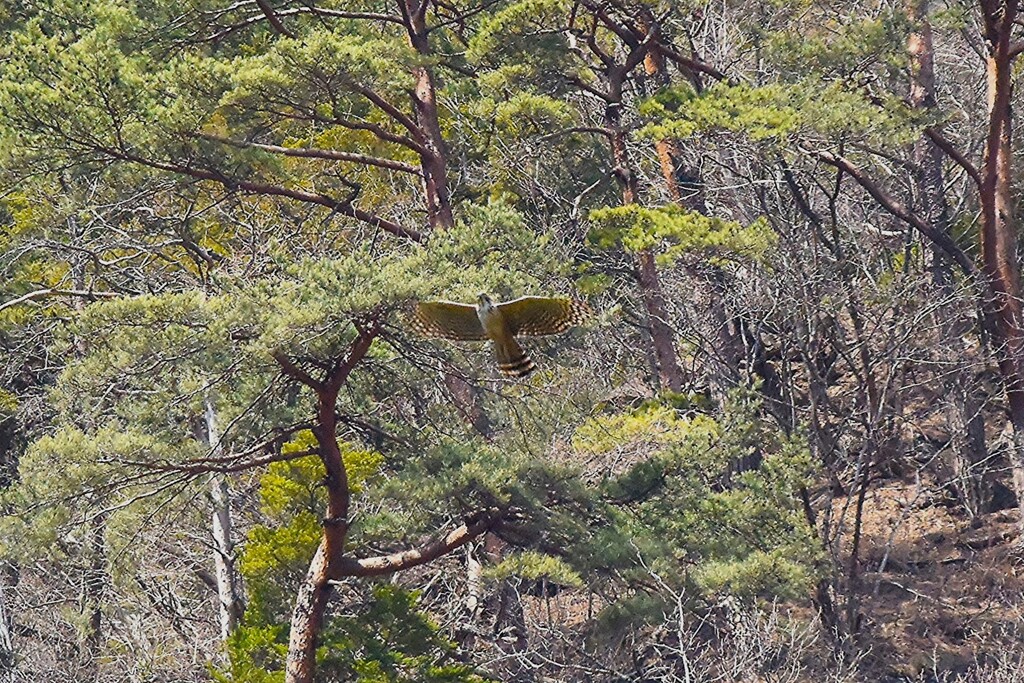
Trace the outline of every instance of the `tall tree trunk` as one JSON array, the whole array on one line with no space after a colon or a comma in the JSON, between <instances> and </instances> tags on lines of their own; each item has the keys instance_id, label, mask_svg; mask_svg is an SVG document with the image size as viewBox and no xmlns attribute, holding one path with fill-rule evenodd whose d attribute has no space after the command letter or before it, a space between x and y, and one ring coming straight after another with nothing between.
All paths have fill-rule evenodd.
<instances>
[{"instance_id":1,"label":"tall tree trunk","mask_svg":"<svg viewBox=\"0 0 1024 683\"><path fill-rule=\"evenodd\" d=\"M700 308L701 316L711 328L709 337L726 367L724 373L712 372L711 383L719 400L723 400L727 391L735 385L740 363L748 359L751 371L761 379L761 392L765 398L766 407L787 431L795 427L792 411L784 399L781 379L766 358L766 349L757 330L739 318L731 318L724 305L725 273L719 268L711 266L704 272L691 271L691 277L700 282L702 294L695 303ZM685 169L676 140L669 138L659 138L653 142L668 195L674 203L703 215L709 215L703 192L704 183L697 170ZM643 64L651 95L668 86L670 81L664 56L655 42L645 54ZM648 7L640 10L640 26L646 33L652 30L656 19ZM696 92L703 91L703 84L699 74L684 68L684 75ZM641 263L641 282L643 278L645 264Z\"/></svg>"},{"instance_id":2,"label":"tall tree trunk","mask_svg":"<svg viewBox=\"0 0 1024 683\"><path fill-rule=\"evenodd\" d=\"M676 392L681 392L685 384L684 374L678 361L674 331L668 323L667 309L653 250L645 249L636 254L637 279L648 320L652 344L658 367L658 379L661 387ZM622 88L627 72L623 66L610 68L608 74L609 87L604 112L604 125L609 135L616 177L621 187L624 205L636 204L639 198L638 183L628 151L626 133L621 124Z\"/></svg>"},{"instance_id":3,"label":"tall tree trunk","mask_svg":"<svg viewBox=\"0 0 1024 683\"><path fill-rule=\"evenodd\" d=\"M86 533L88 562L83 572L82 608L88 619L88 626L85 634L83 653L88 659L84 664L87 671L98 674L98 660L103 644L103 611L106 588L109 582L105 538L106 514L97 510L89 519ZM87 262L85 254L76 254L69 260L72 280L76 289L83 291L87 288L86 275ZM85 231L74 218L69 218L70 233L75 241L83 239ZM74 340L76 354L80 359L87 354L87 342L82 336L76 336ZM80 313L85 308L85 300L76 297L73 306Z\"/></svg>"},{"instance_id":4,"label":"tall tree trunk","mask_svg":"<svg viewBox=\"0 0 1024 683\"><path fill-rule=\"evenodd\" d=\"M431 229L447 229L454 225L453 211L447 181L448 151L442 135L438 111L436 79L432 68L425 65L414 68L415 87L410 91L417 129L416 138L421 147L420 164L423 176L424 199L427 208L428 222ZM459 410L476 432L487 439L492 431L489 416L484 408L480 389L454 373L446 371L444 380ZM431 55L426 19L431 0L398 0L399 6L410 44L420 55L427 57Z\"/></svg>"},{"instance_id":5,"label":"tall tree trunk","mask_svg":"<svg viewBox=\"0 0 1024 683\"><path fill-rule=\"evenodd\" d=\"M984 419L972 372L956 359L959 367L944 380L947 398L946 419L952 439L952 467L957 489L965 506L972 515L982 512L984 493L984 473L979 470L987 459ZM929 110L936 108L934 60L932 33L928 13L931 0L909 0L908 13L913 28L908 37L908 50L910 61L910 105L916 109ZM938 231L949 234L950 213L944 190L943 152L929 136L923 134L914 144L913 158L918 170L916 182L920 216ZM947 297L954 296L951 264L936 244L929 242L929 265L934 284ZM948 339L957 340L969 332L972 323L951 306L944 306L936 312L936 328L948 330Z\"/></svg>"},{"instance_id":6,"label":"tall tree trunk","mask_svg":"<svg viewBox=\"0 0 1024 683\"><path fill-rule=\"evenodd\" d=\"M474 622L480 608L483 596L483 567L475 553L475 544L470 543L466 545L467 597L465 604L470 624Z\"/></svg>"},{"instance_id":7,"label":"tall tree trunk","mask_svg":"<svg viewBox=\"0 0 1024 683\"><path fill-rule=\"evenodd\" d=\"M98 658L102 651L103 639L103 601L108 581L105 536L105 527L106 515L96 514L89 522L88 530L89 562L84 574L83 610L88 616L88 627L85 637L85 646L83 653L88 659L86 666L89 671L97 671Z\"/></svg>"},{"instance_id":8,"label":"tall tree trunk","mask_svg":"<svg viewBox=\"0 0 1024 683\"><path fill-rule=\"evenodd\" d=\"M12 683L15 679L15 653L11 631L11 620L8 608L8 576L13 573L8 570L8 565L4 562L0 569L0 683Z\"/></svg>"},{"instance_id":9,"label":"tall tree trunk","mask_svg":"<svg viewBox=\"0 0 1024 683\"><path fill-rule=\"evenodd\" d=\"M923 110L935 109L936 104L933 41L928 11L931 0L909 0L908 14L913 27L909 35L907 44L911 79L909 100L913 108ZM933 140L926 135L922 135L914 144L913 157L918 169L916 182L920 206L919 215L934 227L948 234L949 210L944 191L943 152ZM948 291L952 276L950 264L936 244L929 242L929 264L935 284Z\"/></svg>"},{"instance_id":10,"label":"tall tree trunk","mask_svg":"<svg viewBox=\"0 0 1024 683\"><path fill-rule=\"evenodd\" d=\"M368 326L360 326L358 335L344 356L338 357L324 380L317 381L281 352L273 354L284 373L313 390L317 400L317 423L313 431L318 443L318 452L326 472L324 483L328 498L327 510L323 522L323 536L298 593L292 616L285 676L286 683L312 683L315 673L316 651L331 594L331 581L347 576L370 576L388 574L428 562L460 547L489 530L498 520L498 510L488 509L467 517L464 524L439 540L434 540L421 548L373 558L356 559L345 555L351 498L345 465L337 435L336 403L340 390L352 371L366 354L380 330L379 321L374 321Z\"/></svg>"},{"instance_id":11,"label":"tall tree trunk","mask_svg":"<svg viewBox=\"0 0 1024 683\"><path fill-rule=\"evenodd\" d=\"M330 595L330 552L326 538L320 543L297 595L290 628L288 655L286 665L286 683L310 683L314 682L315 664L315 653Z\"/></svg>"},{"instance_id":12,"label":"tall tree trunk","mask_svg":"<svg viewBox=\"0 0 1024 683\"><path fill-rule=\"evenodd\" d=\"M678 360L675 345L675 333L669 324L665 300L653 250L645 249L637 253L637 277L650 328L651 339L657 361L660 387L679 393L683 391L685 384L684 375Z\"/></svg>"},{"instance_id":13,"label":"tall tree trunk","mask_svg":"<svg viewBox=\"0 0 1024 683\"><path fill-rule=\"evenodd\" d=\"M312 683L315 669L316 649L331 591L329 580L335 575L335 565L342 558L347 530L350 498L346 471L336 434L337 420L335 409L339 386L321 386L317 392L318 412L318 424L314 431L318 442L319 452L327 473L325 482L328 493L328 508L324 523L323 538L311 563L297 597L292 617L286 671L286 683Z\"/></svg>"},{"instance_id":14,"label":"tall tree trunk","mask_svg":"<svg viewBox=\"0 0 1024 683\"><path fill-rule=\"evenodd\" d=\"M344 558L344 549L348 526L350 495L346 469L337 437L337 422L336 403L339 392L352 371L365 355L379 332L379 326L375 321L369 328L362 328L345 355L339 357L323 381L316 381L281 353L274 356L284 372L314 390L317 401L317 424L313 431L318 443L318 453L326 472L324 483L328 498L328 506L323 522L323 536L298 593L291 621L285 679L286 683L312 683L315 671L317 646L331 592L330 580L338 577L340 565Z\"/></svg>"},{"instance_id":15,"label":"tall tree trunk","mask_svg":"<svg viewBox=\"0 0 1024 683\"><path fill-rule=\"evenodd\" d=\"M1018 11L1017 0L981 0L981 4L989 53L986 62L988 89L989 124L980 189L982 270L989 286L989 309L994 342L1009 405L1014 437L1011 460L1015 490L1024 523L1024 320L1011 188L1012 164L1012 67L1016 49L1011 39Z\"/></svg>"},{"instance_id":16,"label":"tall tree trunk","mask_svg":"<svg viewBox=\"0 0 1024 683\"><path fill-rule=\"evenodd\" d=\"M431 228L448 228L455 224L447 184L447 153L440 127L436 94L436 83L433 69L425 65L414 68L415 85L411 93L416 122L419 128L418 141L422 147L421 162L428 219ZM421 56L431 56L426 18L431 0L398 0L410 44Z\"/></svg>"},{"instance_id":17,"label":"tall tree trunk","mask_svg":"<svg viewBox=\"0 0 1024 683\"><path fill-rule=\"evenodd\" d=\"M212 516L211 525L214 544L214 558L222 641L226 641L237 627L243 612L243 603L234 564L235 560L230 505L230 493L227 478L223 473L213 473L210 478L210 494L212 506ZM221 456L223 451L216 413L211 400L207 398L205 402L205 421L207 442L215 458Z\"/></svg>"},{"instance_id":18,"label":"tall tree trunk","mask_svg":"<svg viewBox=\"0 0 1024 683\"><path fill-rule=\"evenodd\" d=\"M707 208L704 200L703 185L697 171L685 169L679 151L677 141L671 138L657 138L654 143L655 150L667 192L672 202L707 216ZM645 55L643 63L645 75L649 84L649 95L653 95L670 85L670 78L664 55L655 41ZM643 4L639 9L639 29L648 34L654 29L656 20L651 9ZM697 93L703 91L703 84L699 74L684 68L683 73Z\"/></svg>"}]
</instances>

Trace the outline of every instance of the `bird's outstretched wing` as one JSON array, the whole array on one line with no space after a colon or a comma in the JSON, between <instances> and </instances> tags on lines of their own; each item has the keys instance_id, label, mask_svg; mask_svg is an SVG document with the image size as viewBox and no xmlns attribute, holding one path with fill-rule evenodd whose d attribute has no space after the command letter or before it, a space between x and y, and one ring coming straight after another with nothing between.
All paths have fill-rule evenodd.
<instances>
[{"instance_id":1,"label":"bird's outstretched wing","mask_svg":"<svg viewBox=\"0 0 1024 683\"><path fill-rule=\"evenodd\" d=\"M455 302L439 301L437 302L421 302L417 304L410 321L412 328L418 333L426 337L437 337L462 341L479 341L487 339L474 306Z\"/></svg>"},{"instance_id":2,"label":"bird's outstretched wing","mask_svg":"<svg viewBox=\"0 0 1024 683\"><path fill-rule=\"evenodd\" d=\"M583 302L562 298L536 297L529 296L502 303L496 306L508 323L513 334L519 336L540 336L557 334L584 322L590 311Z\"/></svg>"}]
</instances>

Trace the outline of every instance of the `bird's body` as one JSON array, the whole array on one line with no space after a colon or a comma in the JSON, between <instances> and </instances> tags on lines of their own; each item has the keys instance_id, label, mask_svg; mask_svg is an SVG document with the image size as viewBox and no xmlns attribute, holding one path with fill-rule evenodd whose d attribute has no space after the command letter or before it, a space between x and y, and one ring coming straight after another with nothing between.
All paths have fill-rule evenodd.
<instances>
[{"instance_id":1,"label":"bird's body","mask_svg":"<svg viewBox=\"0 0 1024 683\"><path fill-rule=\"evenodd\" d=\"M480 294L475 305L444 301L418 303L411 323L415 330L425 336L468 341L489 339L492 343L499 369L504 374L516 377L527 376L537 367L516 340L515 336L540 336L560 333L583 321L588 310L582 303L568 299L543 297L523 297L512 301L496 304L485 294Z\"/></svg>"},{"instance_id":2,"label":"bird's body","mask_svg":"<svg viewBox=\"0 0 1024 683\"><path fill-rule=\"evenodd\" d=\"M476 305L476 312L484 332L492 342L499 369L502 373L512 376L521 377L526 376L536 369L535 364L515 339L515 334L508 318L485 294L481 294Z\"/></svg>"}]
</instances>

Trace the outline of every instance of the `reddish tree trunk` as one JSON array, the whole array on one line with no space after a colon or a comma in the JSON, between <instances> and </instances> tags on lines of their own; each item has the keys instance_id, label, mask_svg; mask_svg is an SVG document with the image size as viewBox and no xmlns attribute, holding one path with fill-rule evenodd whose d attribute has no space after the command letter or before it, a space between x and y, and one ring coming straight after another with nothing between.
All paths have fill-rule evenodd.
<instances>
[{"instance_id":1,"label":"reddish tree trunk","mask_svg":"<svg viewBox=\"0 0 1024 683\"><path fill-rule=\"evenodd\" d=\"M668 195L672 202L705 215L707 210L699 184L693 176L693 172L684 172L676 141L670 138L658 138L654 144L655 150ZM644 71L650 83L650 94L654 94L670 84L665 58L656 42L651 45L644 58ZM653 30L654 20L653 14L649 8L642 6L640 28L646 32ZM703 87L700 77L694 72L684 69L684 73L695 90L700 92Z\"/></svg>"},{"instance_id":2,"label":"reddish tree trunk","mask_svg":"<svg viewBox=\"0 0 1024 683\"><path fill-rule=\"evenodd\" d=\"M1015 52L1011 37L1018 10L1017 0L1002 1L982 0L982 6L989 54L986 61L988 88L989 126L980 188L982 269L989 287L989 308L996 351L1008 401L1014 434L1014 447L1010 453L1015 488L1024 521L1024 321L1011 188L1012 164L1012 68Z\"/></svg>"},{"instance_id":3,"label":"reddish tree trunk","mask_svg":"<svg viewBox=\"0 0 1024 683\"><path fill-rule=\"evenodd\" d=\"M455 224L447 184L447 153L440 127L436 94L436 84L433 71L429 66L419 66L414 71L415 85L412 91L412 102L419 131L418 140L424 151L420 155L429 225L433 228L447 228ZM430 0L399 0L400 6L411 46L422 56L431 55L426 22L426 15Z\"/></svg>"},{"instance_id":4,"label":"reddish tree trunk","mask_svg":"<svg viewBox=\"0 0 1024 683\"><path fill-rule=\"evenodd\" d=\"M312 389L317 397L317 425L314 430L318 444L318 451L326 470L325 484L328 500L322 539L297 596L292 617L285 677L286 683L312 683L315 673L316 651L331 592L331 581L346 576L372 576L393 573L428 562L462 546L489 530L499 519L498 510L488 509L467 517L464 524L443 537L420 548L373 558L357 559L345 555L350 499L346 469L336 432L337 426L336 401L341 388L351 372L366 354L380 329L376 322L366 329L362 328L345 356L339 358L324 381L317 381L281 352L273 354L284 373Z\"/></svg>"},{"instance_id":5,"label":"reddish tree trunk","mask_svg":"<svg viewBox=\"0 0 1024 683\"><path fill-rule=\"evenodd\" d=\"M637 253L637 278L643 303L648 317L651 339L658 367L658 378L660 386L675 392L682 392L684 385L684 374L678 362L675 346L675 333L667 322L667 312L654 252L648 248ZM604 125L609 134L615 174L622 190L624 206L637 203L639 197L637 177L633 169L627 146L626 134L621 125L622 84L628 72L622 66L609 69L609 85L604 116Z\"/></svg>"},{"instance_id":6,"label":"reddish tree trunk","mask_svg":"<svg viewBox=\"0 0 1024 683\"><path fill-rule=\"evenodd\" d=\"M315 666L315 652L331 590L329 583L329 559L326 542L322 540L298 593L292 617L285 679L287 683L310 683L314 680Z\"/></svg>"},{"instance_id":7,"label":"reddish tree trunk","mask_svg":"<svg viewBox=\"0 0 1024 683\"><path fill-rule=\"evenodd\" d=\"M328 493L328 507L323 538L311 563L296 600L291 625L285 680L289 683L307 683L313 680L316 648L331 590L329 582L334 566L343 556L350 496L347 481L347 474L336 435L335 405L338 389L322 385L317 393L319 423L315 431L319 447L319 453L327 472L325 483Z\"/></svg>"},{"instance_id":8,"label":"reddish tree trunk","mask_svg":"<svg viewBox=\"0 0 1024 683\"><path fill-rule=\"evenodd\" d=\"M318 445L318 453L326 469L325 485L328 496L328 508L324 523L323 537L298 594L292 616L285 679L287 683L312 683L315 667L315 653L331 591L329 580L336 575L338 567L343 560L350 501L346 470L336 432L337 426L336 403L339 391L353 369L365 355L378 331L376 325L368 330L361 330L345 356L339 360L323 382L317 382L282 355L275 356L285 372L313 389L317 397L317 425L314 430Z\"/></svg>"}]
</instances>

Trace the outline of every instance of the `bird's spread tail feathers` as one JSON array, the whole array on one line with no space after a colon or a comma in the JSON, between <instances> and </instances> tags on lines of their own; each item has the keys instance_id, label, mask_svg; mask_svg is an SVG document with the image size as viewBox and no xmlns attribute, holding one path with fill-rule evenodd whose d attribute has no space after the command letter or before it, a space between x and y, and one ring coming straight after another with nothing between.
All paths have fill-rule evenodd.
<instances>
[{"instance_id":1,"label":"bird's spread tail feathers","mask_svg":"<svg viewBox=\"0 0 1024 683\"><path fill-rule=\"evenodd\" d=\"M536 369L536 365L514 338L494 342L494 350L499 369L503 374L513 377L525 377Z\"/></svg>"}]
</instances>

